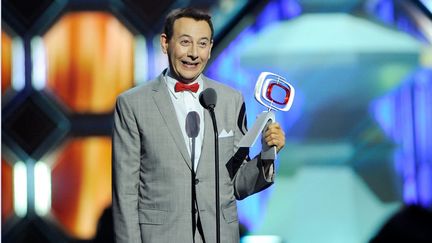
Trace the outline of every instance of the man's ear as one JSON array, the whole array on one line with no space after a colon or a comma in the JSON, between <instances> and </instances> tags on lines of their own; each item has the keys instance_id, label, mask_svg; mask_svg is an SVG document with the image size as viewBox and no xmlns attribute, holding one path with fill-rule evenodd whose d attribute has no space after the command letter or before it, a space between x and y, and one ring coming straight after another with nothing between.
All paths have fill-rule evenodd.
<instances>
[{"instance_id":1,"label":"man's ear","mask_svg":"<svg viewBox=\"0 0 432 243\"><path fill-rule=\"evenodd\" d=\"M210 44L209 52L208 59L210 59L211 55L211 53L213 45L213 39Z\"/></svg>"},{"instance_id":2,"label":"man's ear","mask_svg":"<svg viewBox=\"0 0 432 243\"><path fill-rule=\"evenodd\" d=\"M164 33L163 32L160 36L160 40L161 48L164 54L167 54L168 50L168 42L169 42L166 34Z\"/></svg>"}]
</instances>

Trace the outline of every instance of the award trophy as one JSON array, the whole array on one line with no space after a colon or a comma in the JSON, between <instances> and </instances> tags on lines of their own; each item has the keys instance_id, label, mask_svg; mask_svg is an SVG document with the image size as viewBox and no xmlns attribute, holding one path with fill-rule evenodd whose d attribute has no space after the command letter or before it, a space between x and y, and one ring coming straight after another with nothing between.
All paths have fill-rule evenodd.
<instances>
[{"instance_id":1,"label":"award trophy","mask_svg":"<svg viewBox=\"0 0 432 243\"><path fill-rule=\"evenodd\" d=\"M292 85L287 82L285 78L276 74L268 72L262 72L259 76L255 88L255 99L269 110L263 111L257 118L253 126L241 140L240 139L239 146L241 148L249 148L253 146L259 136L266 128L269 124L275 121L275 114L272 110L287 111L291 108L295 93L295 90ZM276 146L269 147L263 142L261 154L261 158L265 160L276 160Z\"/></svg>"}]
</instances>

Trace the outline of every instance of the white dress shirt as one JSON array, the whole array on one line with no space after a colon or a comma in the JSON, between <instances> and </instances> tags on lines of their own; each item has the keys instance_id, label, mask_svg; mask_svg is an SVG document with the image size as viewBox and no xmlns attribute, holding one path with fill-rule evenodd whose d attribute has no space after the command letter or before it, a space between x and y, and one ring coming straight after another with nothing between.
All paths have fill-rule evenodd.
<instances>
[{"instance_id":1,"label":"white dress shirt","mask_svg":"<svg viewBox=\"0 0 432 243\"><path fill-rule=\"evenodd\" d=\"M196 171L201 153L204 133L204 109L201 105L199 101L199 95L203 89L203 82L201 74L192 84L197 82L199 84L199 88L196 93L189 91L175 92L174 87L177 81L165 73L165 79L170 95L173 104L175 109L177 118L183 135L184 140L190 156L191 156L192 146L192 139L187 136L186 129L186 117L189 112L194 111L199 114L199 122L200 122L198 135L195 140L195 148L194 171Z\"/></svg>"}]
</instances>

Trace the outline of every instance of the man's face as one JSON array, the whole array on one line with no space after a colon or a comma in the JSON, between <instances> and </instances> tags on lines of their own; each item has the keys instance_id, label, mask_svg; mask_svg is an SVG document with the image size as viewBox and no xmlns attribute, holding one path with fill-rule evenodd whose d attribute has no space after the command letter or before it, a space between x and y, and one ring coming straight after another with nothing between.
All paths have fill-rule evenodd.
<instances>
[{"instance_id":1,"label":"man's face","mask_svg":"<svg viewBox=\"0 0 432 243\"><path fill-rule=\"evenodd\" d=\"M193 82L202 72L204 69L210 56L212 46L211 33L210 27L206 21L197 21L191 18L182 17L178 19L174 22L172 39L168 40L166 35L162 34L160 39L162 50L168 56L171 74L176 79L182 82L187 83Z\"/></svg>"}]
</instances>

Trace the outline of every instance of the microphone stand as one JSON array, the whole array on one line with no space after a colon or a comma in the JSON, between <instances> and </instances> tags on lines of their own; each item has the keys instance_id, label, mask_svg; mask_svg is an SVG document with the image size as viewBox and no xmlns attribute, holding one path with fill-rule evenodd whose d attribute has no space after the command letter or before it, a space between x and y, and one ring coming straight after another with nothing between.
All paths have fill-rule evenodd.
<instances>
[{"instance_id":1,"label":"microphone stand","mask_svg":"<svg viewBox=\"0 0 432 243\"><path fill-rule=\"evenodd\" d=\"M191 202L192 224L192 235L193 243L195 242L195 233L197 229L197 223L198 209L196 201L196 188L195 181L196 177L195 170L195 159L196 153L195 149L196 143L196 138L199 132L199 115L196 111L192 111L187 114L185 125L185 128L187 135L192 141L191 156L191 167L192 165L191 174L191 188L192 198Z\"/></svg>"},{"instance_id":2,"label":"microphone stand","mask_svg":"<svg viewBox=\"0 0 432 243\"><path fill-rule=\"evenodd\" d=\"M200 103L203 107L209 111L212 120L214 132L215 150L215 184L216 218L216 243L220 243L220 204L219 181L219 155L218 132L215 115L214 110L216 103L217 99L217 95L215 90L211 88L206 88L200 95Z\"/></svg>"},{"instance_id":3,"label":"microphone stand","mask_svg":"<svg viewBox=\"0 0 432 243\"><path fill-rule=\"evenodd\" d=\"M191 161L192 170L191 175L192 195L192 220L193 235L192 233L192 235L193 243L195 243L195 234L197 225L196 218L198 212L196 212L196 189L194 183L196 177L195 172L195 137L192 137L192 142Z\"/></svg>"},{"instance_id":4,"label":"microphone stand","mask_svg":"<svg viewBox=\"0 0 432 243\"><path fill-rule=\"evenodd\" d=\"M213 125L214 133L215 139L214 137L215 145L215 191L216 211L216 243L220 243L220 203L219 182L219 156L218 135L219 137L218 132L215 115L214 111L214 107L209 107L209 111L211 116Z\"/></svg>"}]
</instances>

